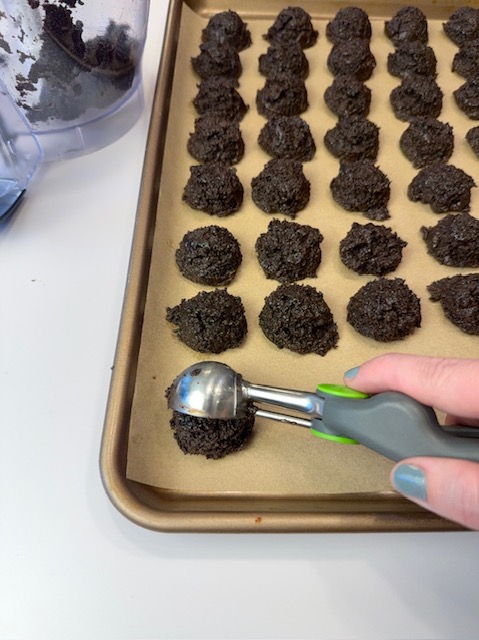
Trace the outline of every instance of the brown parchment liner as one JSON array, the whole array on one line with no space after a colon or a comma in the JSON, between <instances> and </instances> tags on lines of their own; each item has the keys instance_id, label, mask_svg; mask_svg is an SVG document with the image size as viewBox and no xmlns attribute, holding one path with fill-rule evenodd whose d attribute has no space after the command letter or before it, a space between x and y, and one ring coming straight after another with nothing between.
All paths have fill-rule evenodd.
<instances>
[{"instance_id":1,"label":"brown parchment liner","mask_svg":"<svg viewBox=\"0 0 479 640\"><path fill-rule=\"evenodd\" d=\"M407 339L384 345L358 335L346 322L346 306L350 297L372 277L355 275L340 263L337 246L354 222L369 222L360 214L346 212L331 199L329 181L338 174L339 162L324 148L323 135L338 121L325 105L322 94L333 80L325 62L331 46L325 35L325 25L334 13L315 16L314 24L320 33L317 45L305 51L311 66L306 83L310 107L302 116L309 124L317 146L316 158L302 166L311 184L311 199L306 209L298 214L296 221L318 227L324 237L322 245L323 258L316 277L302 282L321 289L339 327L339 346L325 356L301 355L277 348L262 335L257 319L265 298L279 283L265 278L254 254L254 243L273 217L260 211L251 200L250 180L259 173L269 158L257 145L257 137L266 120L257 114L254 96L265 80L257 71L258 56L269 46L263 38L275 15L258 12L245 17L253 38L253 46L240 54L243 67L239 91L250 108L241 125L247 153L236 169L246 192L240 212L222 219L192 210L180 199L194 161L185 149L197 115L191 103L197 91L198 80L191 71L190 58L198 53L201 31L207 20L185 5L183 9L163 166L150 276L128 442L127 477L145 484L186 493L287 496L389 491L388 475L392 462L360 446L335 445L311 436L308 430L257 419L253 438L243 450L218 461L183 454L176 445L169 426L170 414L163 394L175 376L187 366L210 358L229 364L249 381L311 391L318 382L342 382L343 372L369 358L390 351L431 355L470 357L478 354L479 338L465 335L445 319L439 304L429 301L426 286L436 279L477 270L452 269L438 264L427 253L418 229L423 225L433 226L442 218L423 205L409 202L406 195L408 185L417 172L399 150L398 141L407 124L396 119L389 105L389 93L400 81L387 73L386 60L393 47L383 33L384 21L395 13L368 9L373 29L371 48L378 65L367 84L372 90L372 106L368 117L380 127L380 149L377 164L391 180L390 220L383 222L408 242L400 267L388 277L402 277L422 301L422 327ZM176 339L164 310L206 288L183 279L175 265L174 253L186 230L217 223L228 228L240 242L244 260L238 275L227 291L240 296L245 306L249 329L244 346L213 357L195 352ZM466 131L476 125L456 108L451 92L465 81L449 70L456 48L442 32L442 23L453 11L445 9L429 21L429 40L438 60L438 82L445 94L441 119L454 127L455 150L449 162L467 171L479 185L479 163L465 140ZM474 216L478 210L478 189L473 190L471 211Z\"/></svg>"}]
</instances>

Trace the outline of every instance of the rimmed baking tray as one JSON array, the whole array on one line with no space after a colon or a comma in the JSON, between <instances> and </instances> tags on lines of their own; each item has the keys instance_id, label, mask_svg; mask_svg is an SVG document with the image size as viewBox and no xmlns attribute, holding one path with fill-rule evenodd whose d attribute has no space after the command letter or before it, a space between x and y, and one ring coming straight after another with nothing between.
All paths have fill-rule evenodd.
<instances>
[{"instance_id":1,"label":"rimmed baking tray","mask_svg":"<svg viewBox=\"0 0 479 640\"><path fill-rule=\"evenodd\" d=\"M181 277L174 261L175 248L186 230L214 223L228 227L240 242L244 260L237 278L227 290L243 299L250 331L243 346L214 358L231 365L251 381L299 389L313 389L318 382L341 382L342 371L384 351L470 356L478 340L465 335L445 320L439 306L428 300L426 287L431 281L463 271L438 265L426 252L419 234L420 225L433 226L439 219L428 207L407 201L407 185L417 172L399 151L398 138L408 124L396 120L388 104L388 94L400 82L387 73L386 60L392 46L383 33L384 20L391 18L401 5L391 3L361 2L373 25L371 48L378 63L370 82L373 98L369 118L380 126L380 150L377 163L391 180L390 220L385 222L407 241L402 262L394 276L402 277L422 300L422 327L404 341L384 346L360 336L344 321L347 299L369 279L349 272L339 260L337 246L354 221L367 222L362 216L345 212L330 198L329 182L338 172L338 161L325 150L322 138L337 120L326 108L322 95L333 79L325 64L331 46L325 36L325 26L344 3L302 1L320 34L317 46L306 50L311 72L306 82L310 107L303 116L309 124L318 148L315 158L303 166L312 187L311 201L296 221L318 227L323 235L323 259L316 278L304 282L322 290L341 332L338 347L324 356L303 356L275 348L262 334L256 321L264 299L278 284L263 276L253 250L258 234L265 231L272 217L260 211L251 200L250 182L269 159L256 143L265 120L256 113L255 94L264 82L257 69L258 56L268 48L262 36L285 4L275 0L243 0L238 8L221 0L171 0L150 126L127 285L102 442L100 461L102 479L109 497L122 514L140 526L159 531L288 532L334 532L451 530L459 527L420 508L390 490L387 476L392 463L362 447L349 447L313 439L306 430L257 420L253 440L245 449L218 462L181 453L171 433L164 392L177 373L190 364L207 359L179 342L165 316L165 309L203 289ZM234 8L248 24L253 37L253 46L241 54L243 69L238 90L250 108L241 125L247 153L236 169L246 191L243 206L235 215L219 219L192 210L180 199L194 161L185 149L196 116L192 103L198 82L191 69L190 58L198 52L202 30L213 13ZM456 144L451 163L464 169L479 183L479 163L465 141L465 133L475 124L455 107L451 92L465 81L449 70L456 48L442 33L442 24L460 4L415 2L428 16L431 44L438 59L438 82L445 94L441 119L453 124ZM472 213L479 197L473 190Z\"/></svg>"}]
</instances>

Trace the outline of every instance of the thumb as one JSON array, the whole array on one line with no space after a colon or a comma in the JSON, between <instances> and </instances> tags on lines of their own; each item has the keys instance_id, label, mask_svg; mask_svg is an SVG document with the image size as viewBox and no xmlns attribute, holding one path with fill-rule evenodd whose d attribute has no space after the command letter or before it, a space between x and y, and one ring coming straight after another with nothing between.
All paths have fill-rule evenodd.
<instances>
[{"instance_id":1,"label":"thumb","mask_svg":"<svg viewBox=\"0 0 479 640\"><path fill-rule=\"evenodd\" d=\"M472 529L479 530L479 463L454 459L440 458L416 457L399 462L393 469L391 473L391 482L395 489L416 503L441 516Z\"/></svg>"}]
</instances>

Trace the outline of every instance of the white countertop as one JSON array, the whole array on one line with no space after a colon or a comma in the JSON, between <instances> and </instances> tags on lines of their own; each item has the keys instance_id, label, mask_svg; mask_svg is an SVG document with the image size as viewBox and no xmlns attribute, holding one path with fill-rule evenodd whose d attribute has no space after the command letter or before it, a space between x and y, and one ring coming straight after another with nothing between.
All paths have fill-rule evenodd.
<instances>
[{"instance_id":1,"label":"white countertop","mask_svg":"<svg viewBox=\"0 0 479 640\"><path fill-rule=\"evenodd\" d=\"M142 529L126 520L110 503L101 484L98 461L101 436L130 251L148 121L147 112L132 130L116 144L92 155L42 167L14 220L0 228L0 575L0 639L5 640L89 640L175 638L362 638L441 639L478 637L479 534L470 532L425 534L263 535L161 534ZM147 103L151 104L167 8L167 0L153 0L144 62Z\"/></svg>"}]
</instances>

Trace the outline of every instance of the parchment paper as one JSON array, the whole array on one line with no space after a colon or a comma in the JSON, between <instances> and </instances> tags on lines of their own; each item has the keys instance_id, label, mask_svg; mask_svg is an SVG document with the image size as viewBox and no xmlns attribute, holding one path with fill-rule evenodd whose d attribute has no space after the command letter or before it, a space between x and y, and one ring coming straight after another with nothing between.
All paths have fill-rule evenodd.
<instances>
[{"instance_id":1,"label":"parchment paper","mask_svg":"<svg viewBox=\"0 0 479 640\"><path fill-rule=\"evenodd\" d=\"M250 108L241 125L246 148L245 158L236 167L245 190L244 204L238 213L221 219L191 209L180 199L193 161L185 147L197 115L191 103L199 81L191 72L190 57L197 55L201 30L207 22L184 6L158 210L158 217L128 447L128 477L153 486L189 493L200 492L258 494L329 494L389 490L388 474L392 463L363 447L332 444L311 436L308 430L257 419L252 440L243 450L218 461L181 453L171 432L164 392L178 373L193 363L212 358L227 363L252 382L313 391L318 382L342 382L342 372L372 357L388 351L448 356L477 356L479 339L464 334L445 319L439 304L429 301L426 286L436 279L470 271L453 269L438 264L427 253L418 229L423 225L433 226L442 218L424 205L408 201L406 193L408 185L417 172L399 150L398 141L407 124L396 119L389 105L389 93L400 81L387 73L386 60L393 47L383 34L384 15L369 14L374 29L370 47L378 62L372 78L367 83L372 90L372 107L368 118L380 126L380 151L376 164L391 178L390 220L384 222L408 242L401 265L391 277L402 277L422 301L422 327L407 339L385 345L360 336L346 322L346 306L350 297L372 277L356 275L341 264L337 246L354 222L369 222L360 214L348 213L332 201L328 184L338 174L339 162L324 148L323 135L338 121L325 105L322 95L333 79L325 64L331 45L325 37L325 26L331 15L313 22L321 33L315 47L305 50L311 70L306 82L310 107L302 117L308 122L317 145L316 157L304 165L304 171L311 184L311 201L305 210L299 213L295 221L318 227L324 237L322 245L323 258L316 277L302 282L321 289L337 323L340 336L338 347L323 357L316 355L299 355L279 349L263 336L257 320L265 298L279 283L265 278L255 256L254 245L257 237L266 230L272 216L261 212L251 200L250 182L270 158L257 146L257 137L266 120L256 113L255 96L265 79L257 72L257 59L269 46L262 38L273 19L247 19L254 45L240 54L243 66L239 91ZM175 251L185 231L211 224L225 225L242 245L243 261L238 277L227 289L242 298L250 330L243 346L214 357L194 352L177 339L165 317L165 310L205 288L183 279L174 262ZM443 110L439 119L454 126L455 150L450 162L468 172L479 185L479 163L465 140L465 133L475 124L456 108L451 92L465 81L449 70L456 48L442 32L442 20L429 20L429 42L438 57L438 82L445 94ZM478 212L478 189L473 190L471 213Z\"/></svg>"}]
</instances>

